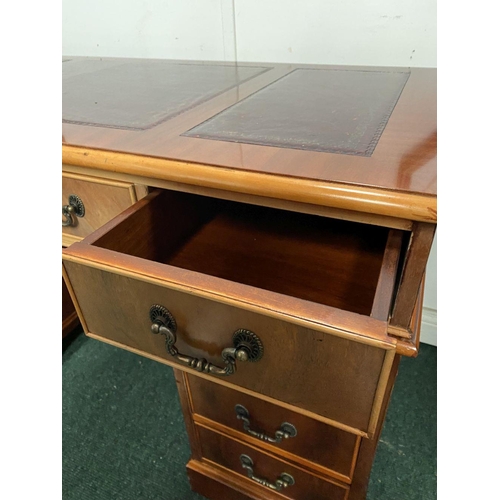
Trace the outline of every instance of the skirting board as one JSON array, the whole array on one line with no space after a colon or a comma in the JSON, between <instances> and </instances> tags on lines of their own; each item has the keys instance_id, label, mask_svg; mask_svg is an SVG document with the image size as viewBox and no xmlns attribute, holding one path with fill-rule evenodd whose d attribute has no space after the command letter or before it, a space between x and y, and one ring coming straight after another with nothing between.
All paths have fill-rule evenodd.
<instances>
[{"instance_id":1,"label":"skirting board","mask_svg":"<svg viewBox=\"0 0 500 500\"><path fill-rule=\"evenodd\" d=\"M423 343L429 344L437 347L437 310L425 307L423 309L420 340Z\"/></svg>"}]
</instances>

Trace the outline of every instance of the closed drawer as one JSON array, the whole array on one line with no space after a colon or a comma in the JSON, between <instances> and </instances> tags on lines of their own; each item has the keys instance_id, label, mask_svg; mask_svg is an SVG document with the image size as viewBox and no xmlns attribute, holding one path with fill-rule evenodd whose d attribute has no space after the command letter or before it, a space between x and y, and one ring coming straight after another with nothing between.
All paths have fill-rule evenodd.
<instances>
[{"instance_id":1,"label":"closed drawer","mask_svg":"<svg viewBox=\"0 0 500 500\"><path fill-rule=\"evenodd\" d=\"M71 223L62 227L63 246L68 246L75 241L79 241L125 210L147 194L147 188L143 186L117 181L72 174L63 172L62 179L62 207L72 204L77 206L76 214L69 219L63 215L63 223Z\"/></svg>"},{"instance_id":2,"label":"closed drawer","mask_svg":"<svg viewBox=\"0 0 500 500\"><path fill-rule=\"evenodd\" d=\"M152 193L80 243L76 243L62 253L66 277L75 294L84 328L89 335L214 380L226 383L263 399L361 435L371 435L375 427L395 350L395 340L386 335L386 322L376 317L387 317L392 285L395 279L399 234L384 228L253 206L176 192L165 191Z\"/></svg>"},{"instance_id":3,"label":"closed drawer","mask_svg":"<svg viewBox=\"0 0 500 500\"><path fill-rule=\"evenodd\" d=\"M360 437L328 425L300 414L229 388L195 376L187 375L191 408L194 421L218 429L261 447L270 452L280 454L287 459L321 471L346 482L350 482L359 446Z\"/></svg>"},{"instance_id":4,"label":"closed drawer","mask_svg":"<svg viewBox=\"0 0 500 500\"><path fill-rule=\"evenodd\" d=\"M202 460L216 465L245 477L247 480L261 485L262 493L262 498L267 498L273 494L276 489L286 498L297 500L346 500L350 486L308 472L303 469L268 454L256 448L208 429L202 426L197 426L197 432L200 437Z\"/></svg>"}]
</instances>

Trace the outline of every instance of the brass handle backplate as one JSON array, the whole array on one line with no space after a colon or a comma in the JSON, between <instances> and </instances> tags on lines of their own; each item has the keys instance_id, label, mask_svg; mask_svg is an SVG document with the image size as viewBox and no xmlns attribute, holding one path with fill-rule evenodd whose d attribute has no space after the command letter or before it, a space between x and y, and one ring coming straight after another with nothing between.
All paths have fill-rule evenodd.
<instances>
[{"instance_id":1,"label":"brass handle backplate","mask_svg":"<svg viewBox=\"0 0 500 500\"><path fill-rule=\"evenodd\" d=\"M242 454L240 457L240 461L242 466L247 472L248 477L254 481L266 487L275 491L280 491L288 486L292 486L295 482L294 478L289 474L285 473L281 473L278 477L274 483L272 483L265 479L255 476L253 469L254 465L252 459L248 455Z\"/></svg>"},{"instance_id":2,"label":"brass handle backplate","mask_svg":"<svg viewBox=\"0 0 500 500\"><path fill-rule=\"evenodd\" d=\"M76 217L84 217L85 213L85 207L81 199L76 195L73 194L69 196L68 205L64 205L62 208L62 213L65 218L62 222L63 227L71 226L75 226L77 221Z\"/></svg>"},{"instance_id":3,"label":"brass handle backplate","mask_svg":"<svg viewBox=\"0 0 500 500\"><path fill-rule=\"evenodd\" d=\"M288 439L297 435L297 431L294 425L287 422L282 423L279 429L275 431L275 436L273 437L269 436L265 433L253 430L250 427L250 415L248 410L244 406L237 404L235 407L235 411L238 419L242 420L244 429L248 434L263 441L271 443L281 443L283 439Z\"/></svg>"},{"instance_id":4,"label":"brass handle backplate","mask_svg":"<svg viewBox=\"0 0 500 500\"><path fill-rule=\"evenodd\" d=\"M261 341L257 335L249 330L239 329L233 335L233 347L229 347L222 350L221 354L226 366L222 368L213 364L202 358L196 358L185 354L181 354L175 346L177 325L174 318L170 312L163 306L155 304L150 308L149 315L151 322L151 332L155 334L161 334L165 336L166 349L169 354L174 357L181 363L199 372L212 374L222 376L228 376L232 374L236 371L236 361L247 362L245 361L255 362L260 360L263 355L263 346Z\"/></svg>"}]
</instances>

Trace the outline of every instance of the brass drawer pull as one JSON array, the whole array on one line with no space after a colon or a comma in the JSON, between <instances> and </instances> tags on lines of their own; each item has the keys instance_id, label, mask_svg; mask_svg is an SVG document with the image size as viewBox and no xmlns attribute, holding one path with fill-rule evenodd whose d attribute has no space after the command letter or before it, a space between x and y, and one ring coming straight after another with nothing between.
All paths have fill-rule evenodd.
<instances>
[{"instance_id":1,"label":"brass drawer pull","mask_svg":"<svg viewBox=\"0 0 500 500\"><path fill-rule=\"evenodd\" d=\"M166 351L183 364L200 372L223 376L227 376L233 374L236 370L236 360L244 362L246 361L255 362L261 360L263 353L263 346L261 341L258 336L249 330L239 329L233 335L233 346L223 349L221 355L224 360L226 366L222 368L215 365L202 358L197 358L179 353L178 349L175 347L176 337L175 333L177 328L175 320L169 311L164 306L158 305L153 305L150 309L149 316L152 323L151 328L152 333L165 335Z\"/></svg>"},{"instance_id":2,"label":"brass drawer pull","mask_svg":"<svg viewBox=\"0 0 500 500\"><path fill-rule=\"evenodd\" d=\"M294 477L286 473L281 473L274 484L265 479L260 478L254 475L253 468L254 465L252 459L248 455L242 454L240 457L240 461L243 468L246 469L249 478L258 483L272 490L279 491L286 487L291 486L295 483Z\"/></svg>"},{"instance_id":3,"label":"brass drawer pull","mask_svg":"<svg viewBox=\"0 0 500 500\"><path fill-rule=\"evenodd\" d=\"M81 199L76 195L73 194L69 196L68 205L64 205L62 208L62 213L65 218L62 222L63 227L71 226L75 226L77 221L75 216L80 217L84 217L85 213L85 208L83 203Z\"/></svg>"},{"instance_id":4,"label":"brass drawer pull","mask_svg":"<svg viewBox=\"0 0 500 500\"><path fill-rule=\"evenodd\" d=\"M250 415L248 411L244 406L237 404L235 407L235 411L238 419L242 420L244 429L250 435L266 442L273 443L281 443L283 439L288 439L297 435L297 431L294 425L287 422L282 423L279 429L275 433L275 437L271 437L262 432L260 432L250 429Z\"/></svg>"}]
</instances>

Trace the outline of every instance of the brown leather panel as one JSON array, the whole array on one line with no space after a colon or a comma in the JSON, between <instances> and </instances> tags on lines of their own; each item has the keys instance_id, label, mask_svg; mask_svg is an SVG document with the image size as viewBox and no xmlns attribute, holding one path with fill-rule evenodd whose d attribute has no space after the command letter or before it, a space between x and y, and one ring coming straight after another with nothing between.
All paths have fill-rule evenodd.
<instances>
[{"instance_id":1,"label":"brown leather panel","mask_svg":"<svg viewBox=\"0 0 500 500\"><path fill-rule=\"evenodd\" d=\"M178 63L158 60L143 60L131 62L118 63L90 72L71 73L76 71L71 63L63 65L63 122L69 123L135 130L145 130L165 121L267 70L262 67L240 67L235 65ZM100 67L94 62L94 67Z\"/></svg>"},{"instance_id":2,"label":"brown leather panel","mask_svg":"<svg viewBox=\"0 0 500 500\"><path fill-rule=\"evenodd\" d=\"M391 198L399 195L392 190L436 195L436 70L429 68L413 68L375 150L370 157L352 154L348 155L280 147L275 147L216 140L205 140L183 134L278 80L295 69L366 71L371 74L404 71L400 68L298 65L258 63L239 63L239 67L258 66L271 69L154 127L144 130L133 130L87 126L82 123L86 111L82 109L82 116L77 116L78 123L62 123L62 141L65 146L77 146L86 149L79 161L69 149L63 149L65 163L82 165L81 160L88 168L109 170L116 153L147 156L147 171L141 165L143 160L134 158L134 167L113 166L113 171L144 175L155 185L155 179L168 179L189 184L209 186L233 190L233 170L255 173L257 177L247 180L254 194L273 196L273 178L262 177L264 185L256 180L261 174L283 176L291 180L303 178L320 182L348 183L359 186L359 191L349 193L357 200L366 200L356 209L376 213L384 205L386 216L392 212L393 200L382 197L373 203L364 187L390 190ZM93 71L98 72L97 67L121 64L125 62L141 67L141 60L92 58L93 69L86 65L90 58L72 57L72 61L62 64L64 78L69 78L69 68L73 67L71 75ZM119 88L113 88L103 77L101 84L109 93L120 92ZM171 178L172 161L189 162L183 167L179 165ZM292 192L284 193L277 189L276 198L291 199ZM434 211L435 199L416 201L430 206ZM161 94L154 107L162 110ZM193 62L193 64L218 65L226 63ZM411 219L414 212L410 211L405 215ZM220 171L213 177L213 167ZM203 174L205 165L212 166ZM129 102L125 105L136 107L135 103ZM149 163L154 156L158 163ZM179 174L184 168L186 177ZM331 196L339 196L336 190Z\"/></svg>"},{"instance_id":3,"label":"brown leather panel","mask_svg":"<svg viewBox=\"0 0 500 500\"><path fill-rule=\"evenodd\" d=\"M289 74L187 132L187 136L244 143L324 152L371 156L409 76L409 71L374 71L297 69Z\"/></svg>"}]
</instances>

